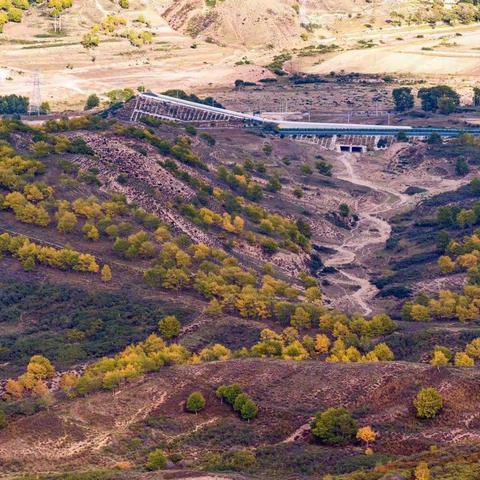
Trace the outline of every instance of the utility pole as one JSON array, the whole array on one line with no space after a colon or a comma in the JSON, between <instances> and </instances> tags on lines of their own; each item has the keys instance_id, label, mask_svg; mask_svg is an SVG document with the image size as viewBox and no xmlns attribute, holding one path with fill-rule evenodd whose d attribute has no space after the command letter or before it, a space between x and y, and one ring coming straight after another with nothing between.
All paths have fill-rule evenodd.
<instances>
[{"instance_id":1,"label":"utility pole","mask_svg":"<svg viewBox=\"0 0 480 480\"><path fill-rule=\"evenodd\" d=\"M29 106L28 111L29 115L35 115L33 114L39 115L41 110L41 104L40 81L40 76L38 72L35 72L33 76L32 93L31 97L29 101Z\"/></svg>"}]
</instances>

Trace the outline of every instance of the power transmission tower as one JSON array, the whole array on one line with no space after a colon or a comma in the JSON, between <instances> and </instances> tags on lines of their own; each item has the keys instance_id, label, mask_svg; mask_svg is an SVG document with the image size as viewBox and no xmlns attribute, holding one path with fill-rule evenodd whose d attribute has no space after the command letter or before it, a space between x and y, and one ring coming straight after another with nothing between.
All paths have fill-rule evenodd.
<instances>
[{"instance_id":1,"label":"power transmission tower","mask_svg":"<svg viewBox=\"0 0 480 480\"><path fill-rule=\"evenodd\" d=\"M308 18L306 6L307 1L305 0L299 0L299 19L300 25L304 26L309 24Z\"/></svg>"},{"instance_id":2,"label":"power transmission tower","mask_svg":"<svg viewBox=\"0 0 480 480\"><path fill-rule=\"evenodd\" d=\"M32 94L29 102L29 106L28 113L31 115L35 114L39 116L41 109L41 104L40 81L40 76L38 72L35 72L33 78Z\"/></svg>"},{"instance_id":3,"label":"power transmission tower","mask_svg":"<svg viewBox=\"0 0 480 480\"><path fill-rule=\"evenodd\" d=\"M59 15L53 17L53 28L55 33L57 33L61 31L62 29L62 17Z\"/></svg>"}]
</instances>

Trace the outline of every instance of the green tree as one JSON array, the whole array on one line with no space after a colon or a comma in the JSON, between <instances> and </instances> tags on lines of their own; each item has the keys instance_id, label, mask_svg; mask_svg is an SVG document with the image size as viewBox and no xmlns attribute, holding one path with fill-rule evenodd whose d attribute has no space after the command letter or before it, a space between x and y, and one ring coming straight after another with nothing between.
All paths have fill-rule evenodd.
<instances>
[{"instance_id":1,"label":"green tree","mask_svg":"<svg viewBox=\"0 0 480 480\"><path fill-rule=\"evenodd\" d=\"M100 100L98 96L95 94L91 94L87 99L85 105L85 110L89 110L94 108L98 106L100 104Z\"/></svg>"},{"instance_id":2,"label":"green tree","mask_svg":"<svg viewBox=\"0 0 480 480\"><path fill-rule=\"evenodd\" d=\"M49 102L45 101L41 103L40 108L40 113L43 114L47 114L51 112L51 108Z\"/></svg>"},{"instance_id":3,"label":"green tree","mask_svg":"<svg viewBox=\"0 0 480 480\"><path fill-rule=\"evenodd\" d=\"M477 221L477 217L474 210L466 209L462 209L457 215L456 220L457 223L461 228L465 228L465 226L471 226Z\"/></svg>"},{"instance_id":4,"label":"green tree","mask_svg":"<svg viewBox=\"0 0 480 480\"><path fill-rule=\"evenodd\" d=\"M470 185L471 190L474 195L479 196L480 194L480 179L476 177L471 180Z\"/></svg>"},{"instance_id":5,"label":"green tree","mask_svg":"<svg viewBox=\"0 0 480 480\"><path fill-rule=\"evenodd\" d=\"M324 160L320 160L315 162L315 166L319 173L326 176L332 176L332 165Z\"/></svg>"},{"instance_id":6,"label":"green tree","mask_svg":"<svg viewBox=\"0 0 480 480\"><path fill-rule=\"evenodd\" d=\"M426 419L433 418L436 416L443 406L443 399L439 392L434 388L428 387L430 388L424 388L419 391L413 402L416 409L417 416L420 418L424 418Z\"/></svg>"},{"instance_id":7,"label":"green tree","mask_svg":"<svg viewBox=\"0 0 480 480\"><path fill-rule=\"evenodd\" d=\"M449 226L453 224L454 222L455 217L453 214L453 209L448 206L443 206L438 208L437 213L437 222L441 225L445 226Z\"/></svg>"},{"instance_id":8,"label":"green tree","mask_svg":"<svg viewBox=\"0 0 480 480\"><path fill-rule=\"evenodd\" d=\"M0 410L0 430L6 427L8 422L7 419L7 417L4 411L2 410Z\"/></svg>"},{"instance_id":9,"label":"green tree","mask_svg":"<svg viewBox=\"0 0 480 480\"><path fill-rule=\"evenodd\" d=\"M165 469L167 465L167 457L161 449L156 449L151 452L148 456L148 460L146 464L146 469L153 471L158 470Z\"/></svg>"},{"instance_id":10,"label":"green tree","mask_svg":"<svg viewBox=\"0 0 480 480\"><path fill-rule=\"evenodd\" d=\"M0 114L24 114L28 112L29 98L13 94L12 95L0 96Z\"/></svg>"},{"instance_id":11,"label":"green tree","mask_svg":"<svg viewBox=\"0 0 480 480\"><path fill-rule=\"evenodd\" d=\"M347 204L343 203L339 205L339 212L341 216L345 218L349 216L350 214L350 208Z\"/></svg>"},{"instance_id":12,"label":"green tree","mask_svg":"<svg viewBox=\"0 0 480 480\"><path fill-rule=\"evenodd\" d=\"M421 100L422 108L425 111L432 111L434 112L438 110L440 106L438 101L443 98L442 102L446 102L447 98L451 100L455 109L460 103L460 97L451 87L444 85L438 86L421 88L418 92L418 96Z\"/></svg>"},{"instance_id":13,"label":"green tree","mask_svg":"<svg viewBox=\"0 0 480 480\"><path fill-rule=\"evenodd\" d=\"M186 403L186 407L187 411L197 413L202 410L203 410L206 404L206 401L202 393L198 391L191 393L188 398Z\"/></svg>"},{"instance_id":14,"label":"green tree","mask_svg":"<svg viewBox=\"0 0 480 480\"><path fill-rule=\"evenodd\" d=\"M247 420L248 420L252 419L256 417L258 412L258 407L252 399L248 398L243 404L240 409L240 414L242 419Z\"/></svg>"},{"instance_id":15,"label":"green tree","mask_svg":"<svg viewBox=\"0 0 480 480\"><path fill-rule=\"evenodd\" d=\"M163 338L170 339L179 335L181 329L181 325L177 318L173 315L169 315L161 319L158 323L159 330Z\"/></svg>"},{"instance_id":16,"label":"green tree","mask_svg":"<svg viewBox=\"0 0 480 480\"><path fill-rule=\"evenodd\" d=\"M246 401L250 399L249 395L245 393L240 393L235 399L233 406L234 411L240 412L242 408Z\"/></svg>"},{"instance_id":17,"label":"green tree","mask_svg":"<svg viewBox=\"0 0 480 480\"><path fill-rule=\"evenodd\" d=\"M455 172L457 176L464 176L469 173L469 166L465 159L461 158L458 158L456 162L455 168Z\"/></svg>"},{"instance_id":18,"label":"green tree","mask_svg":"<svg viewBox=\"0 0 480 480\"><path fill-rule=\"evenodd\" d=\"M305 163L301 165L300 168L301 173L307 175L311 175L313 172L312 168L307 164Z\"/></svg>"},{"instance_id":19,"label":"green tree","mask_svg":"<svg viewBox=\"0 0 480 480\"><path fill-rule=\"evenodd\" d=\"M397 141L402 142L406 142L408 141L408 137L404 131L399 131L397 134Z\"/></svg>"},{"instance_id":20,"label":"green tree","mask_svg":"<svg viewBox=\"0 0 480 480\"><path fill-rule=\"evenodd\" d=\"M474 87L474 99L473 97L474 102L474 106L478 107L479 105L480 107L480 87Z\"/></svg>"},{"instance_id":21,"label":"green tree","mask_svg":"<svg viewBox=\"0 0 480 480\"><path fill-rule=\"evenodd\" d=\"M402 88L397 88L392 91L392 94L395 106L395 110L399 112L403 112L409 110L411 110L414 106L414 97L412 93L411 94L412 89L407 87L400 87Z\"/></svg>"},{"instance_id":22,"label":"green tree","mask_svg":"<svg viewBox=\"0 0 480 480\"><path fill-rule=\"evenodd\" d=\"M438 133L434 132L428 137L427 142L429 144L442 144L443 142L442 138Z\"/></svg>"},{"instance_id":23,"label":"green tree","mask_svg":"<svg viewBox=\"0 0 480 480\"><path fill-rule=\"evenodd\" d=\"M280 191L282 188L282 186L278 177L279 176L271 176L269 180L266 187L268 191L275 192Z\"/></svg>"},{"instance_id":24,"label":"green tree","mask_svg":"<svg viewBox=\"0 0 480 480\"><path fill-rule=\"evenodd\" d=\"M307 328L311 326L311 320L310 315L308 311L301 307L296 307L290 321L291 326L298 328Z\"/></svg>"},{"instance_id":25,"label":"green tree","mask_svg":"<svg viewBox=\"0 0 480 480\"><path fill-rule=\"evenodd\" d=\"M442 252L444 252L447 248L449 244L451 239L449 234L446 230L442 230L437 233L436 245L438 249Z\"/></svg>"},{"instance_id":26,"label":"green tree","mask_svg":"<svg viewBox=\"0 0 480 480\"><path fill-rule=\"evenodd\" d=\"M438 109L441 114L448 115L454 112L457 106L457 103L456 103L454 98L445 96L443 96L438 99Z\"/></svg>"},{"instance_id":27,"label":"green tree","mask_svg":"<svg viewBox=\"0 0 480 480\"><path fill-rule=\"evenodd\" d=\"M225 387L223 398L228 402L226 403L228 403L233 406L236 399L238 395L242 393L241 387L237 384L232 384Z\"/></svg>"},{"instance_id":28,"label":"green tree","mask_svg":"<svg viewBox=\"0 0 480 480\"><path fill-rule=\"evenodd\" d=\"M312 434L322 443L329 445L346 445L354 439L359 426L356 421L352 416L349 411L344 408L336 408L332 407L322 412L317 413L311 426Z\"/></svg>"}]
</instances>

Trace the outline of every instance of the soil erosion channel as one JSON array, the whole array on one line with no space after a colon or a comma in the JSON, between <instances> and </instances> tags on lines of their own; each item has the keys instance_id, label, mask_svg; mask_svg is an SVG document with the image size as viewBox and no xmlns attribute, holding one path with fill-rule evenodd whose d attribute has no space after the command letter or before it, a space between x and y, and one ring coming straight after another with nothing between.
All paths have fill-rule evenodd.
<instances>
[{"instance_id":1,"label":"soil erosion channel","mask_svg":"<svg viewBox=\"0 0 480 480\"><path fill-rule=\"evenodd\" d=\"M345 168L345 173L336 176L355 185L367 187L378 193L381 200L377 202L373 202L370 195L363 196L356 200L355 208L359 213L359 221L356 226L345 239L341 246L331 245L336 252L332 257L325 261L326 266L336 267L342 277L331 281L339 286L346 285L357 287L353 294L345 290L345 295L339 297L337 301L333 302L335 307L345 307L356 310L368 316L373 312L370 303L379 290L368 280L368 272L358 273L359 269L365 270L363 262L359 261L359 255L363 258L367 258L380 244L384 244L391 234L391 225L379 215L392 213L415 203L411 196L399 193L382 185L360 178L354 168L357 159L352 154L344 153L339 159ZM351 270L357 270L354 274Z\"/></svg>"}]
</instances>

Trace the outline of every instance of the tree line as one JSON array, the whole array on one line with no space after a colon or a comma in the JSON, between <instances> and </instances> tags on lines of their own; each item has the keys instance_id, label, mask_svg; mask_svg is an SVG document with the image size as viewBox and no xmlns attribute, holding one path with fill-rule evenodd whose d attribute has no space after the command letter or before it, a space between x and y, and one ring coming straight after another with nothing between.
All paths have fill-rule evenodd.
<instances>
[{"instance_id":1,"label":"tree line","mask_svg":"<svg viewBox=\"0 0 480 480\"><path fill-rule=\"evenodd\" d=\"M417 97L420 101L422 110L426 112L438 112L447 115L454 112L460 105L460 95L452 88L446 85L439 85L437 86L420 88L417 93ZM401 87L393 89L392 95L396 112L406 112L412 110L415 106L415 98L410 87ZM474 87L473 105L477 107L480 106L480 87Z\"/></svg>"}]
</instances>

